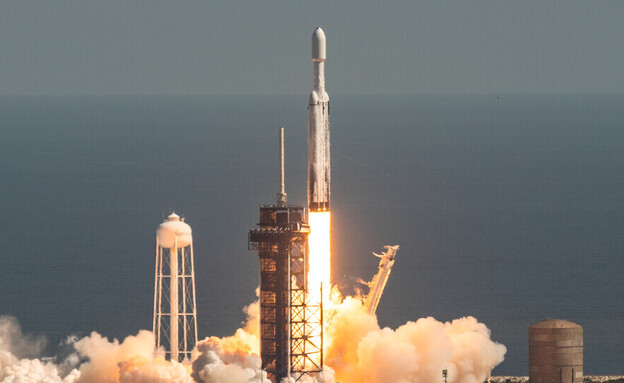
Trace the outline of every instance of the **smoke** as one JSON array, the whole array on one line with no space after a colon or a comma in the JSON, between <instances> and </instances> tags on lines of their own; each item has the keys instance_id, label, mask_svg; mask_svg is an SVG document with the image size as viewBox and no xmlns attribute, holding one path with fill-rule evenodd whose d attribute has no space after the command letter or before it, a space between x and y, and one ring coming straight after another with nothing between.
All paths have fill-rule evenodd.
<instances>
[{"instance_id":1,"label":"smoke","mask_svg":"<svg viewBox=\"0 0 624 383\"><path fill-rule=\"evenodd\" d=\"M58 366L49 360L29 359L40 354L46 344L46 338L23 334L20 326L15 318L7 316L0 316L0 382L5 383L73 383L75 374L64 374L67 380L62 379Z\"/></svg>"},{"instance_id":2,"label":"smoke","mask_svg":"<svg viewBox=\"0 0 624 383\"><path fill-rule=\"evenodd\" d=\"M424 383L440 381L442 369L448 369L448 383L482 383L494 367L503 361L506 350L505 346L492 341L487 327L471 316L444 323L430 317L407 323L395 330L379 327L376 316L366 313L360 297L347 297L343 299L335 289L332 293L333 305L327 313L325 335L327 344L325 356L325 371L313 377L304 376L297 382L308 383L332 383L336 381L372 383ZM200 342L197 347L199 354L193 363L193 377L197 383L269 383L266 373L261 370L261 360L258 355L259 337L259 303L255 302L244 309L248 319L233 336L221 338L209 337ZM294 383L295 379L285 379L280 383Z\"/></svg>"},{"instance_id":3,"label":"smoke","mask_svg":"<svg viewBox=\"0 0 624 383\"><path fill-rule=\"evenodd\" d=\"M448 369L448 382L467 383L482 383L494 367L503 361L506 350L505 346L491 341L488 328L471 316L444 323L438 321L431 317L419 319L415 322L408 322L395 330L379 327L376 316L367 314L360 298L347 297L332 308L328 315L326 331L326 340L328 344L325 356L325 363L334 369L337 380L348 382L376 383L431 382L441 381L441 373L443 369Z\"/></svg>"},{"instance_id":4,"label":"smoke","mask_svg":"<svg viewBox=\"0 0 624 383\"><path fill-rule=\"evenodd\" d=\"M199 354L192 363L193 371L192 375L196 382L201 383L270 383L266 372L262 370L261 361L259 354L259 300L242 309L247 317L242 327L237 330L234 335L222 338L214 337L209 337L198 343L197 350ZM315 377L305 376L296 381L302 383L334 383L333 372L330 368ZM284 378L281 383L295 383L295 379Z\"/></svg>"},{"instance_id":5,"label":"smoke","mask_svg":"<svg viewBox=\"0 0 624 383\"><path fill-rule=\"evenodd\" d=\"M186 366L175 362L165 361L162 350L155 351L155 339L150 331L141 331L135 336L129 336L121 343L115 339L111 341L95 332L79 340L74 337L68 338L62 346L71 350L65 357L43 358L39 356L45 344L45 339L23 334L17 320L3 315L0 319L0 383L154 383L161 382L194 383Z\"/></svg>"},{"instance_id":6,"label":"smoke","mask_svg":"<svg viewBox=\"0 0 624 383\"><path fill-rule=\"evenodd\" d=\"M111 341L95 332L84 338L69 337L61 346L65 351L63 356L58 355L53 358L41 358L40 354L46 343L45 338L23 334L17 320L11 317L0 317L0 383L269 383L266 372L262 370L259 354L259 302L257 301L244 308L247 318L242 327L229 337L209 337L198 343L192 363L179 363L165 360L163 350L155 350L155 339L152 332L143 330L136 335L127 337L121 342L115 339ZM313 379L299 379L303 383L334 383L333 377L329 371Z\"/></svg>"},{"instance_id":7,"label":"smoke","mask_svg":"<svg viewBox=\"0 0 624 383\"><path fill-rule=\"evenodd\" d=\"M43 350L47 343L46 339L43 337L35 337L31 335L24 335L19 324L15 318L8 316L0 316L0 351L4 351L10 353L16 357L19 358L31 357L39 354Z\"/></svg>"},{"instance_id":8,"label":"smoke","mask_svg":"<svg viewBox=\"0 0 624 383\"><path fill-rule=\"evenodd\" d=\"M249 382L258 383L270 383L265 372L261 368L261 360L259 356L259 300L242 309L247 316L246 322L232 336L223 338L209 337L198 343L197 348L199 354L192 363L193 371L192 375L196 382L203 383L245 383Z\"/></svg>"},{"instance_id":9,"label":"smoke","mask_svg":"<svg viewBox=\"0 0 624 383\"><path fill-rule=\"evenodd\" d=\"M75 342L75 348L80 357L87 361L80 365L79 371L80 375L75 383L141 383L164 382L189 383L193 382L189 375L187 368L182 364L165 360L163 350L155 350L155 339L153 333L142 329L136 336L129 336L121 343L115 339L111 341L94 332L90 336Z\"/></svg>"},{"instance_id":10,"label":"smoke","mask_svg":"<svg viewBox=\"0 0 624 383\"><path fill-rule=\"evenodd\" d=\"M259 355L259 301L243 308L248 318L231 337L209 337L199 342L191 363L179 363L165 360L163 350L155 350L155 338L151 331L142 331L121 341L108 339L95 332L84 338L69 337L60 348L66 351L53 358L41 358L40 354L46 343L44 338L23 334L17 321L11 317L0 317L0 383L271 383L262 369ZM326 314L325 343L325 371L314 377L304 376L297 382L308 383L332 383L336 381L366 383L424 383L441 381L441 370L447 369L449 383L482 383L494 367L503 361L506 350L505 346L492 341L487 327L471 316L444 323L430 317L407 323L394 330L380 327L375 316L366 313L360 297L341 297L335 290L332 294L333 303ZM295 379L284 379L281 383L294 383Z\"/></svg>"}]
</instances>

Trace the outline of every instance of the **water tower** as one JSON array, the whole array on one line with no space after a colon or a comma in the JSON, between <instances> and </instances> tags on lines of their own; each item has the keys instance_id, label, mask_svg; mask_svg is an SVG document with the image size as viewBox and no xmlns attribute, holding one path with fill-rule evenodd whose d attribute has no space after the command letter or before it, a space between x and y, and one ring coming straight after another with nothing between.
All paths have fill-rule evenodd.
<instances>
[{"instance_id":1,"label":"water tower","mask_svg":"<svg viewBox=\"0 0 624 383\"><path fill-rule=\"evenodd\" d=\"M166 355L170 360L180 361L191 359L191 353L197 342L197 327L193 251L191 228L187 223L173 212L165 221L158 226L156 238L156 252L154 302L153 330L156 337L156 347L165 347Z\"/></svg>"},{"instance_id":2,"label":"water tower","mask_svg":"<svg viewBox=\"0 0 624 383\"><path fill-rule=\"evenodd\" d=\"M529 327L529 379L531 383L583 383L583 328L579 325L566 320L554 319L535 323Z\"/></svg>"}]
</instances>

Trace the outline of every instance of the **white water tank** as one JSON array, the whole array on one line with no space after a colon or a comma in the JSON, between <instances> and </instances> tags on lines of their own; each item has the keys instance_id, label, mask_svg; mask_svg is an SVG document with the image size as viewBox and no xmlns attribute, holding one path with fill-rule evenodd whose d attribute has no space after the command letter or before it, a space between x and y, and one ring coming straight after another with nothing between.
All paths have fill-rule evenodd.
<instances>
[{"instance_id":1,"label":"white water tank","mask_svg":"<svg viewBox=\"0 0 624 383\"><path fill-rule=\"evenodd\" d=\"M159 225L157 231L157 235L160 246L164 248L185 247L191 244L192 236L191 227L187 224L186 224L175 212L168 216L167 220Z\"/></svg>"}]
</instances>

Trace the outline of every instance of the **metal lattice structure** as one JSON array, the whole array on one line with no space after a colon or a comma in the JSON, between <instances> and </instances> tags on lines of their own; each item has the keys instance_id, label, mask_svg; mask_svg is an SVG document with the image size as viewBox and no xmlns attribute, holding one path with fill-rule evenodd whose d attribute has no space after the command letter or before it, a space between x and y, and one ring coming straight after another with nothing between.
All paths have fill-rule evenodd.
<instances>
[{"instance_id":1,"label":"metal lattice structure","mask_svg":"<svg viewBox=\"0 0 624 383\"><path fill-rule=\"evenodd\" d=\"M168 359L180 362L186 359L191 361L191 353L197 342L197 325L193 249L191 231L190 227L174 213L158 227L157 236L154 294L154 306L153 329L156 339L156 348L164 347Z\"/></svg>"},{"instance_id":2,"label":"metal lattice structure","mask_svg":"<svg viewBox=\"0 0 624 383\"><path fill-rule=\"evenodd\" d=\"M293 377L297 379L306 374L313 374L322 371L323 351L323 329L322 302L310 302L307 289L307 238L310 231L306 218L305 209L301 206L289 206L280 204L279 206L261 206L260 211L260 221L257 227L249 231L249 249L257 250L260 261L260 345L262 365L273 382L278 383L285 377Z\"/></svg>"}]
</instances>

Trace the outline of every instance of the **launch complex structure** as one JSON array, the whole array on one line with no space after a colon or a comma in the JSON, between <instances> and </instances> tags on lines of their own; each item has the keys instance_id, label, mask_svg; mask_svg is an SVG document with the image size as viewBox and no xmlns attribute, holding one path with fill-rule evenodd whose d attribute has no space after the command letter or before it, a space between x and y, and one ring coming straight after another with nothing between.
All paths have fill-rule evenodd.
<instances>
[{"instance_id":1,"label":"launch complex structure","mask_svg":"<svg viewBox=\"0 0 624 383\"><path fill-rule=\"evenodd\" d=\"M276 204L260 206L259 223L247 233L249 249L258 251L260 265L259 314L260 355L263 369L273 383L280 383L284 377L298 380L307 375L313 376L323 371L324 323L324 304L329 303L330 278L330 158L329 101L324 82L324 63L326 56L326 38L321 28L316 28L312 36L312 54L314 81L308 104L308 159L307 206L288 204L285 189L284 154L284 129L280 128L279 141L280 184ZM173 212L157 227L153 327L157 348L164 347L167 358L179 362L191 360L193 347L198 343L192 232L190 225ZM379 271L368 285L370 289L364 307L369 314L375 313L388 278L399 246L386 246L386 252L374 255L380 258Z\"/></svg>"},{"instance_id":2,"label":"launch complex structure","mask_svg":"<svg viewBox=\"0 0 624 383\"><path fill-rule=\"evenodd\" d=\"M323 305L329 303L330 245L330 156L329 97L325 89L324 64L326 57L326 39L322 28L316 28L312 36L313 87L308 104L308 157L307 206L287 204L284 176L284 130L280 128L280 186L276 204L261 206L259 222L256 227L250 230L248 237L249 249L258 251L260 266L260 354L263 368L272 382L277 383L287 377L297 380L306 375L315 375L323 370ZM389 276L399 246L386 246L387 251L377 256L381 258L378 273L368 285L370 290L364 306L369 314L374 314Z\"/></svg>"},{"instance_id":3,"label":"launch complex structure","mask_svg":"<svg viewBox=\"0 0 624 383\"><path fill-rule=\"evenodd\" d=\"M311 283L310 274L311 269L309 236L311 232L309 221L312 212L329 212L330 180L329 123L329 98L325 90L324 75L324 62L326 58L326 39L322 29L317 27L312 36L313 88L309 98L308 113L308 207L287 204L284 182L284 150L283 127L280 131L280 191L277 196L277 204L260 206L260 217L258 225L249 232L249 248L258 251L260 263L260 351L263 367L272 381L278 383L285 377L292 377L297 380L306 374L312 375L323 370L323 283ZM329 262L329 239L327 238L327 262Z\"/></svg>"}]
</instances>

